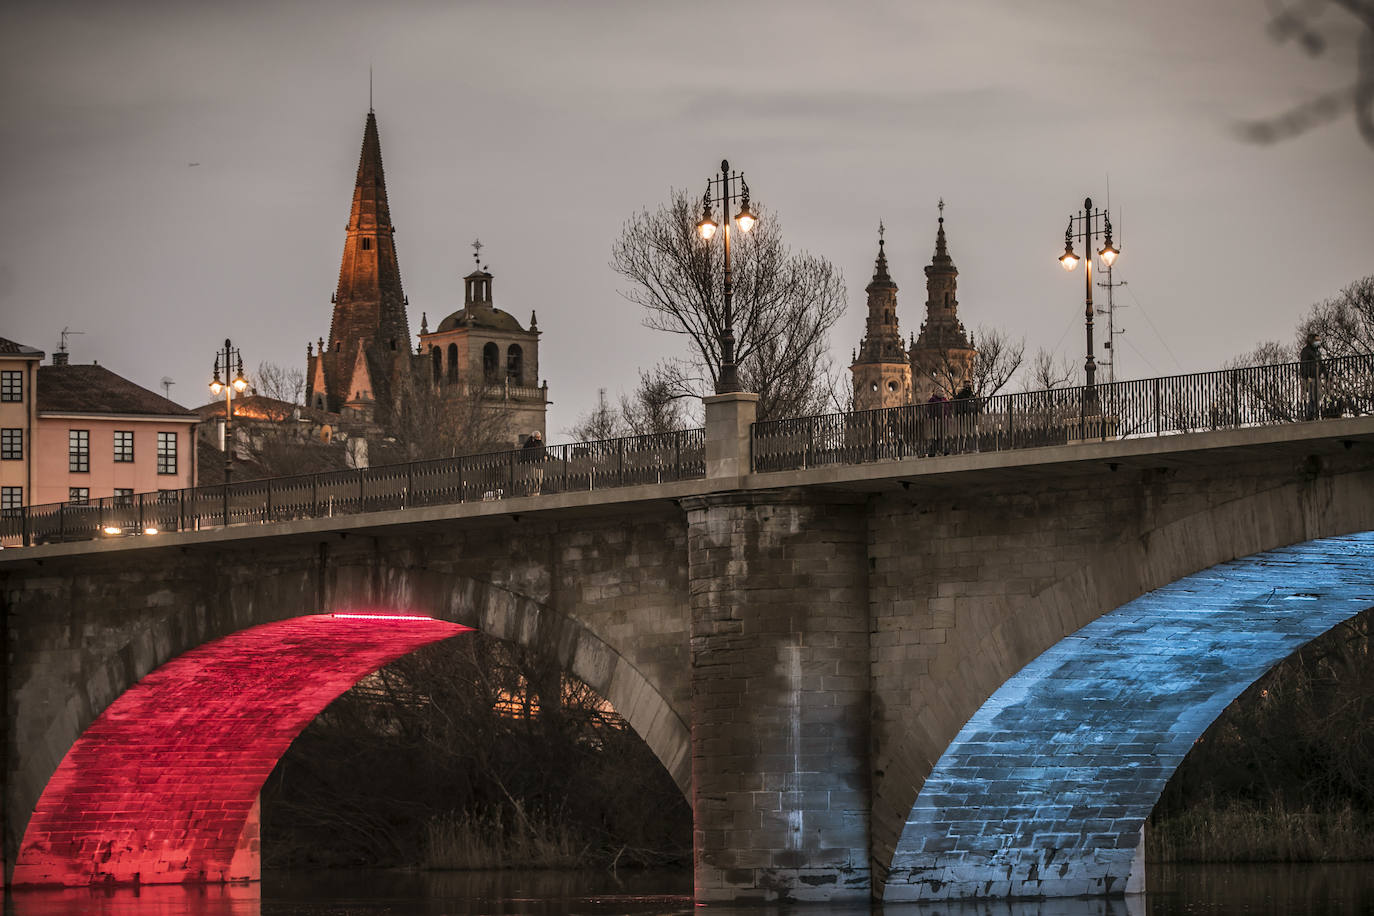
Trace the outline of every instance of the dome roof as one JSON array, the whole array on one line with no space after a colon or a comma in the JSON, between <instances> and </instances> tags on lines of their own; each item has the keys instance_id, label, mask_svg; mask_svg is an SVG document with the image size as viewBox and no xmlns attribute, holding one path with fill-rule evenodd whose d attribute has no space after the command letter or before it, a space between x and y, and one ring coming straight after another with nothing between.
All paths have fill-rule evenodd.
<instances>
[{"instance_id":1,"label":"dome roof","mask_svg":"<svg viewBox=\"0 0 1374 916\"><path fill-rule=\"evenodd\" d=\"M472 323L468 324L469 310L465 308L451 314L441 321L434 333L449 331L462 327L471 327L510 331L525 331L516 318L503 310L492 308L477 308L472 311Z\"/></svg>"}]
</instances>

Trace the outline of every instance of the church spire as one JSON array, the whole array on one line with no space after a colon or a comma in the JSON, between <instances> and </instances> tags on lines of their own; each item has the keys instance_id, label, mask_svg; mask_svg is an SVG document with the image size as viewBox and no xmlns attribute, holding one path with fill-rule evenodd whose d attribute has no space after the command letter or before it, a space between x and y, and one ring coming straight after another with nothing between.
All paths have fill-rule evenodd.
<instances>
[{"instance_id":1,"label":"church spire","mask_svg":"<svg viewBox=\"0 0 1374 916\"><path fill-rule=\"evenodd\" d=\"M408 353L410 336L387 196L376 114L368 110L336 291L328 348L323 355L329 410L339 410L354 395L353 375L360 343L372 364L374 397L379 405L388 404L390 368L396 353Z\"/></svg>"},{"instance_id":2,"label":"church spire","mask_svg":"<svg viewBox=\"0 0 1374 916\"><path fill-rule=\"evenodd\" d=\"M932 264L941 267L953 267L952 260L948 253L943 221L943 212L945 204L941 197L938 202L939 217L935 252L933 257Z\"/></svg>"},{"instance_id":3,"label":"church spire","mask_svg":"<svg viewBox=\"0 0 1374 916\"><path fill-rule=\"evenodd\" d=\"M880 222L878 231L879 241L873 277L866 288L868 313L865 332L850 367L854 384L854 409L869 409L907 403L910 387L910 371L905 347L899 329L896 311L897 287L889 274L885 250L885 226Z\"/></svg>"}]
</instances>

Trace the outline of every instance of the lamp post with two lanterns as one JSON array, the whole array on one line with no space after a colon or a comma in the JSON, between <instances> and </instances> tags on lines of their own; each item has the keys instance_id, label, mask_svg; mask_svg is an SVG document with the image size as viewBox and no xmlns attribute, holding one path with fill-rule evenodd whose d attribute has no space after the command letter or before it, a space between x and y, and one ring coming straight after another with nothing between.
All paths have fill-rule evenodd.
<instances>
[{"instance_id":1,"label":"lamp post with two lanterns","mask_svg":"<svg viewBox=\"0 0 1374 916\"><path fill-rule=\"evenodd\" d=\"M696 226L701 237L709 242L718 230L722 230L724 248L723 267L723 326L717 334L721 364L715 387L716 395L741 391L735 354L733 299L733 285L730 248L730 205L738 200L741 208L733 218L742 232L748 233L757 221L749 202L749 189L742 173L732 172L726 159L721 161L720 176L709 178L702 202L702 217ZM713 217L713 208L717 203L721 206L722 224L717 224Z\"/></svg>"},{"instance_id":2,"label":"lamp post with two lanterns","mask_svg":"<svg viewBox=\"0 0 1374 916\"><path fill-rule=\"evenodd\" d=\"M1094 239L1099 236L1104 236L1104 247L1096 251L1103 263L1110 267L1120 253L1112 244L1112 227L1109 215L1106 211L1094 209L1091 198L1086 198L1082 210L1075 214L1070 215L1065 234L1065 249L1059 260L1066 271L1074 270L1080 259L1073 249L1073 241L1082 239L1085 249L1085 304L1086 348L1085 375L1087 394L1085 401L1091 399L1094 395L1096 363L1094 354L1093 335L1094 308L1092 286L1092 247Z\"/></svg>"},{"instance_id":3,"label":"lamp post with two lanterns","mask_svg":"<svg viewBox=\"0 0 1374 916\"><path fill-rule=\"evenodd\" d=\"M225 428L225 483L231 479L233 447L232 430L232 397L235 392L241 393L247 389L248 383L244 375L241 353L238 348L233 347L230 340L226 338L223 349L216 353L212 382L208 385L213 395L218 396L222 391L225 396L226 407ZM221 382L221 370L225 381Z\"/></svg>"}]
</instances>

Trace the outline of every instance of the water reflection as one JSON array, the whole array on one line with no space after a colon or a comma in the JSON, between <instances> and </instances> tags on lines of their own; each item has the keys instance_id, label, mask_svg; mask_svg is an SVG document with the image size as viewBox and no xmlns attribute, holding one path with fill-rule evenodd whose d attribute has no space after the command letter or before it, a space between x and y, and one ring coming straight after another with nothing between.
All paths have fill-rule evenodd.
<instances>
[{"instance_id":1,"label":"water reflection","mask_svg":"<svg viewBox=\"0 0 1374 916\"><path fill-rule=\"evenodd\" d=\"M4 916L339 916L693 916L1050 916L1174 916L1185 913L1217 916L1261 912L1294 912L1331 916L1374 912L1374 869L1367 864L1318 866L1157 866L1150 871L1148 897L1025 901L977 901L886 906L722 907L694 908L691 899L691 875L683 872L595 873L554 872L436 873L355 872L268 875L262 885L197 887L169 886L111 890L23 891L5 899Z\"/></svg>"}]
</instances>

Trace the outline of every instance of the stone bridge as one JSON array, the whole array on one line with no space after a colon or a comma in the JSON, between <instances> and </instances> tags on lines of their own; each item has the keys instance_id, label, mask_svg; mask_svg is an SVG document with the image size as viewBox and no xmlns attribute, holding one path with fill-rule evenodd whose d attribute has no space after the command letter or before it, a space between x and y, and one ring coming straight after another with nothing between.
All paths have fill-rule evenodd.
<instances>
[{"instance_id":1,"label":"stone bridge","mask_svg":"<svg viewBox=\"0 0 1374 916\"><path fill-rule=\"evenodd\" d=\"M1374 418L1359 418L764 473L748 470L748 420L708 414L706 479L0 551L4 652L4 867L12 885L218 881L256 876L256 793L287 744L322 707L366 673L419 646L473 629L549 652L616 706L680 786L693 808L696 894L700 902L1121 894L1141 884L1143 823L1185 751L1234 696L1299 646L1374 604Z\"/></svg>"}]
</instances>

